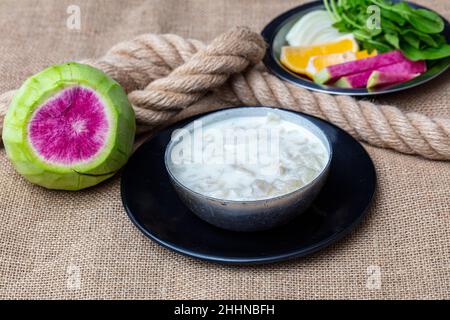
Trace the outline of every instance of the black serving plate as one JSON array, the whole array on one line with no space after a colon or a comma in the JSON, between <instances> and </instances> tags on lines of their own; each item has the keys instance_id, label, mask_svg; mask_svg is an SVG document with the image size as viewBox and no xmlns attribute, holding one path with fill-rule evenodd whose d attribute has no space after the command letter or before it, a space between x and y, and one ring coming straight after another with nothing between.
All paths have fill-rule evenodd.
<instances>
[{"instance_id":1,"label":"black serving plate","mask_svg":"<svg viewBox=\"0 0 450 320\"><path fill-rule=\"evenodd\" d=\"M324 8L322 1L314 1L294 8L282 14L274 19L263 29L262 34L269 46L263 62L269 70L280 78L310 90L333 94L359 96L377 95L401 91L418 86L431 80L446 71L450 66L450 58L432 61L427 62L428 71L409 81L386 87L376 89L356 88L341 88L325 85L316 84L307 77L304 77L289 70L281 64L280 57L281 47L286 45L285 36L293 25L297 22L299 18L311 11ZM450 25L448 21L442 17L445 22L445 27L443 34L450 43ZM409 2L407 3L416 8L426 8ZM394 3L399 1L393 0Z\"/></svg>"},{"instance_id":2,"label":"black serving plate","mask_svg":"<svg viewBox=\"0 0 450 320\"><path fill-rule=\"evenodd\" d=\"M163 246L182 254L206 260L223 263L242 264L269 263L303 256L317 251L337 241L347 234L359 223L366 213L375 192L376 176L374 166L369 156L362 146L346 132L327 122L314 117L302 114L322 129L328 137L333 149L333 156L328 179L321 192L308 210L295 220L284 226L267 231L246 233L229 231L217 228L200 219L181 202L171 184L164 163L164 153L173 131L198 118L193 117L168 128L146 141L131 157L122 174L121 189L123 204L132 222L148 237Z\"/></svg>"}]
</instances>

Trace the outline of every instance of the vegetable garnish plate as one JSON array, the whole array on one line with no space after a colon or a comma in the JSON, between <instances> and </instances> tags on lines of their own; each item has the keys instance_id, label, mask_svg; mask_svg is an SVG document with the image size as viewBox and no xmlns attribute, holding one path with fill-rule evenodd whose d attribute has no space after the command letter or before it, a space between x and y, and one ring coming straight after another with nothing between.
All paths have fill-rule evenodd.
<instances>
[{"instance_id":1,"label":"vegetable garnish plate","mask_svg":"<svg viewBox=\"0 0 450 320\"><path fill-rule=\"evenodd\" d=\"M385 70L380 77L378 69L372 69L378 73L370 76L371 80L367 81L371 71L366 71L358 73L364 78L361 83L361 77L355 77L357 85L352 85L351 79L354 74L327 82L321 80L320 76L315 77L307 72L296 72L286 63L282 63L282 48L290 45L285 39L293 27L305 16L317 10L325 11L324 1L314 1L297 7L288 11L277 17L264 28L262 35L269 45L264 61L267 68L281 78L297 85L312 90L332 94L362 96L376 95L400 91L415 87L433 79L447 70L450 65L450 57L432 60L423 60L426 71L421 70L409 78L406 70L404 76L397 77L403 71L398 66L393 68L382 66L379 71ZM445 38L446 42L450 43L450 23L440 16L444 24L443 31L439 33ZM342 66L352 66L356 61L345 60L341 55L333 53L325 58L339 59ZM379 79L385 80L394 77L390 84L379 86L375 85ZM357 55L367 48L359 40L360 34L356 34L356 41L360 44L359 53L354 50ZM417 57L421 52L406 44L409 49L409 55ZM408 2L409 6L416 9L430 9ZM385 36L395 45L395 39ZM386 54L379 51L376 58ZM304 46L301 42L293 45ZM396 4L401 1L391 1ZM437 38L437 34L430 35ZM364 77L364 72L369 73ZM411 36L407 40L412 41ZM428 37L426 41L432 41ZM311 66L311 60L307 66ZM330 69L337 67L332 65ZM393 51L387 53L393 54ZM416 30L413 32L421 32Z\"/></svg>"},{"instance_id":2,"label":"vegetable garnish plate","mask_svg":"<svg viewBox=\"0 0 450 320\"><path fill-rule=\"evenodd\" d=\"M364 217L373 198L376 184L376 175L373 163L364 148L350 135L336 126L317 118L299 113L319 127L327 136L334 149L328 177L318 196L304 213L287 224L267 231L249 232L236 232L218 228L197 217L180 199L171 183L165 164L164 155L174 130L181 128L198 117L191 118L174 125L160 132L141 145L129 160L122 173L121 188L122 201L130 219L144 235L161 245L174 251L189 256L219 263L242 264L251 264L268 263L290 259L307 255L317 251L337 241L349 233Z\"/></svg>"}]
</instances>

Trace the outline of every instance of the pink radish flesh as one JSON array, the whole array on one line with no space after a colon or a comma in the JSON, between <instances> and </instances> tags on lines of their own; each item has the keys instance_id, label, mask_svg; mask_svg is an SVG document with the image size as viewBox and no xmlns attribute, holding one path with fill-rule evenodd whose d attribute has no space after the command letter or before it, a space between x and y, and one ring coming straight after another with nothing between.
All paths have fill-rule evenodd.
<instances>
[{"instance_id":1,"label":"pink radish flesh","mask_svg":"<svg viewBox=\"0 0 450 320\"><path fill-rule=\"evenodd\" d=\"M419 73L415 74L400 73L386 72L374 71L369 78L367 82L367 88L371 88L379 86L383 86L391 84L395 84L405 82L410 80L414 78L419 75Z\"/></svg>"},{"instance_id":2,"label":"pink radish flesh","mask_svg":"<svg viewBox=\"0 0 450 320\"><path fill-rule=\"evenodd\" d=\"M340 78L335 84L337 87L346 88L359 88L366 87L369 78L373 71L367 71L359 73L358 73Z\"/></svg>"},{"instance_id":3,"label":"pink radish flesh","mask_svg":"<svg viewBox=\"0 0 450 320\"><path fill-rule=\"evenodd\" d=\"M325 83L330 82L347 75L358 73L365 71L374 71L383 66L389 65L405 61L409 61L400 51L396 50L382 54L376 56L358 60L352 61L330 66L323 69L317 73L314 77L314 81L318 83Z\"/></svg>"},{"instance_id":4,"label":"pink radish flesh","mask_svg":"<svg viewBox=\"0 0 450 320\"><path fill-rule=\"evenodd\" d=\"M426 71L426 63L423 61L415 61L405 60L405 61L381 67L376 70L370 70L353 74L343 77L336 82L336 85L340 87L357 88L366 87L370 77L374 71L378 71L381 73L391 73L405 75L410 75L408 80L417 75Z\"/></svg>"},{"instance_id":5,"label":"pink radish flesh","mask_svg":"<svg viewBox=\"0 0 450 320\"><path fill-rule=\"evenodd\" d=\"M109 128L109 122L106 114L105 107L99 98L92 89L79 86L74 86L63 90L53 97L48 100L35 111L29 124L28 133L31 144L37 153L47 162L64 165L71 165L89 160L95 156L101 151L107 140Z\"/></svg>"}]
</instances>

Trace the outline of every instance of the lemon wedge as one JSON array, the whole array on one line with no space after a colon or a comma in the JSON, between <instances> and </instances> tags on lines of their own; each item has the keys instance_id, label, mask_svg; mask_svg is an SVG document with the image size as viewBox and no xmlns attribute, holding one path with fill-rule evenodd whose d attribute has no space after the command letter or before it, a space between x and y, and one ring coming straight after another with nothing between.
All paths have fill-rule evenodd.
<instances>
[{"instance_id":1,"label":"lemon wedge","mask_svg":"<svg viewBox=\"0 0 450 320\"><path fill-rule=\"evenodd\" d=\"M347 35L335 41L324 43L319 45L305 46L288 46L282 47L280 61L285 67L294 72L308 75L308 71L307 69L310 58L316 56L322 56L332 54L342 54L348 52L356 53L359 49L359 46L353 35Z\"/></svg>"},{"instance_id":2,"label":"lemon wedge","mask_svg":"<svg viewBox=\"0 0 450 320\"><path fill-rule=\"evenodd\" d=\"M342 53L338 53L311 57L306 68L305 74L312 78L318 72L322 69L329 66L343 63L347 62L366 58L374 56L377 54L374 50L371 54L366 50L355 52L349 51Z\"/></svg>"}]
</instances>

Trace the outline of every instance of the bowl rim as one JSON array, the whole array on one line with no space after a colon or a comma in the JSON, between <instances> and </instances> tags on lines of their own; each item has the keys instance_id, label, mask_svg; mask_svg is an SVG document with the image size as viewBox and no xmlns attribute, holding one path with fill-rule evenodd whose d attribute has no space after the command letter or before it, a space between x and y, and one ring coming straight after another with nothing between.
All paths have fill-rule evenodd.
<instances>
[{"instance_id":1,"label":"bowl rim","mask_svg":"<svg viewBox=\"0 0 450 320\"><path fill-rule=\"evenodd\" d=\"M301 114L293 112L289 110L271 106L237 106L223 109L206 114L194 120L189 122L179 129L185 129L190 126L196 121L222 113L238 111L244 109L249 110L263 110L284 113L282 112L288 113L295 117L299 117L321 132L328 148L328 152L327 163L315 178L305 185L290 192L273 197L260 199L235 200L218 198L206 195L190 188L178 180L171 170L168 164L169 153L172 149L175 143L172 135L169 142L166 146L164 154L164 163L166 170L169 174L170 180L174 182L183 189L197 196L210 201L231 204L237 204L242 205L249 204L253 205L256 204L265 203L269 201L274 201L293 196L294 194L299 193L310 188L317 183L320 179L322 177L328 173L333 157L333 151L332 144L327 134L318 126ZM304 128L307 130L317 137L316 134L307 128ZM323 144L325 143L319 138Z\"/></svg>"},{"instance_id":2,"label":"bowl rim","mask_svg":"<svg viewBox=\"0 0 450 320\"><path fill-rule=\"evenodd\" d=\"M437 69L423 79L423 75L408 81L393 86L370 91L366 88L342 88L318 84L292 72L283 67L274 55L273 44L275 38L282 27L294 16L301 12L321 7L324 4L319 0L315 0L297 6L282 13L271 20L260 33L268 45L263 61L264 65L275 75L280 78L299 87L318 92L334 95L341 95L365 97L388 94L403 91L426 83L438 77L450 68L450 57L437 60L437 64L428 70ZM444 17L436 11L409 1L405 1L409 4L416 8L431 10L439 15L444 20L444 29L441 34L450 39L450 22ZM400 0L392 0L397 3Z\"/></svg>"}]
</instances>

